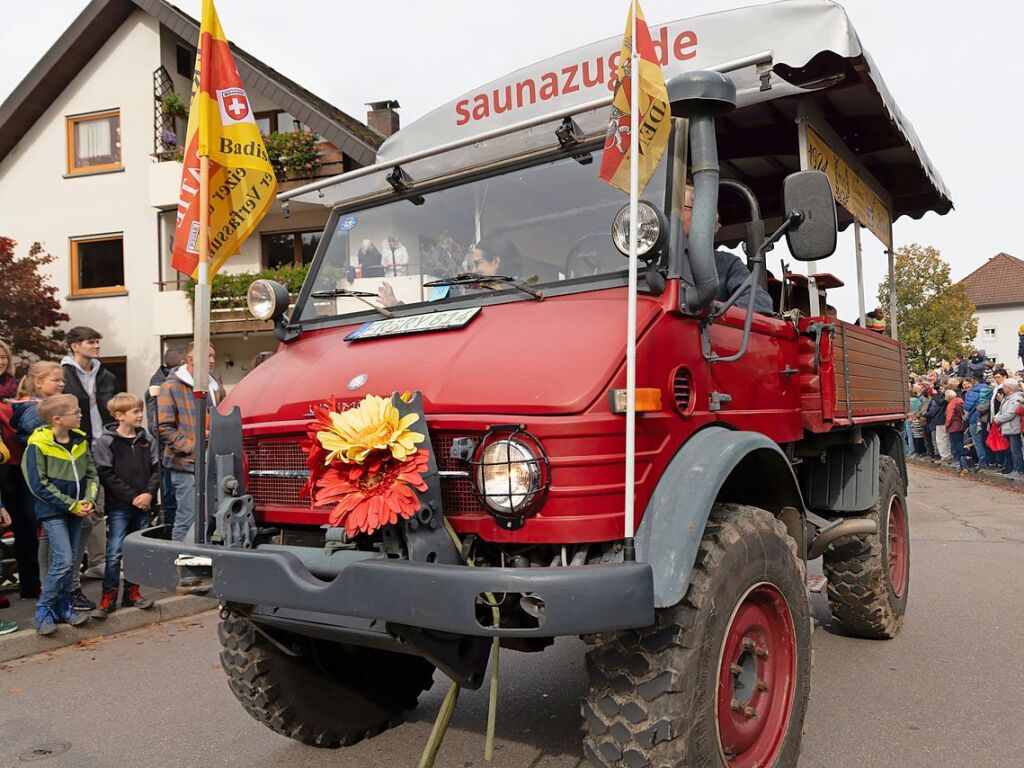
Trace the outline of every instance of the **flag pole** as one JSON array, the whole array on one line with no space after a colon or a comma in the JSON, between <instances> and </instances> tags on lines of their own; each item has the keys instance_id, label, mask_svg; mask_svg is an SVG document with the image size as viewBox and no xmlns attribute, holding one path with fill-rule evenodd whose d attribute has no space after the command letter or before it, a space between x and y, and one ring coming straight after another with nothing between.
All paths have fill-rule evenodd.
<instances>
[{"instance_id":1,"label":"flag pole","mask_svg":"<svg viewBox=\"0 0 1024 768\"><path fill-rule=\"evenodd\" d=\"M635 560L635 511L636 347L637 284L638 280L637 255L639 179L639 91L640 61L637 42L637 0L631 0L630 89L630 208L629 259L627 301L626 386L627 392L625 446L625 486L624 561Z\"/></svg>"},{"instance_id":2,"label":"flag pole","mask_svg":"<svg viewBox=\"0 0 1024 768\"><path fill-rule=\"evenodd\" d=\"M199 158L200 168L198 262L194 301L195 315L193 341L193 390L195 414L194 458L195 480L195 528L194 539L196 544L206 543L206 424L208 408L209 356L210 283L209 278L209 157L202 153Z\"/></svg>"}]
</instances>

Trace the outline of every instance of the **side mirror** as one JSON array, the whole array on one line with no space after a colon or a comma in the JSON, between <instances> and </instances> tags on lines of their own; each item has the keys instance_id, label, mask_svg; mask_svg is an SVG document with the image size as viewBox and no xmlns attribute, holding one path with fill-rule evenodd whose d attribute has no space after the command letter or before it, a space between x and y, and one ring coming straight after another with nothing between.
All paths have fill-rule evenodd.
<instances>
[{"instance_id":1,"label":"side mirror","mask_svg":"<svg viewBox=\"0 0 1024 768\"><path fill-rule=\"evenodd\" d=\"M811 261L825 258L833 254L837 245L837 213L830 181L823 171L806 170L786 176L783 183L783 206L786 214L799 213L799 220L786 231L787 244L792 257L800 261Z\"/></svg>"}]
</instances>

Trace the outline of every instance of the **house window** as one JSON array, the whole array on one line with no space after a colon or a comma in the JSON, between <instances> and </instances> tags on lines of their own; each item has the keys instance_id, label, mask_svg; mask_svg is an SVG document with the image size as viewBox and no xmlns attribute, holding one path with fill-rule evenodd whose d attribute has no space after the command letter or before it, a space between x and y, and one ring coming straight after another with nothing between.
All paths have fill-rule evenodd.
<instances>
[{"instance_id":1,"label":"house window","mask_svg":"<svg viewBox=\"0 0 1024 768\"><path fill-rule=\"evenodd\" d=\"M983 329L982 337L984 342L996 342L996 327L987 327Z\"/></svg>"},{"instance_id":2,"label":"house window","mask_svg":"<svg viewBox=\"0 0 1024 768\"><path fill-rule=\"evenodd\" d=\"M176 70L177 74L189 80L193 80L193 69L197 53L196 49L177 44L175 53L176 55Z\"/></svg>"},{"instance_id":3,"label":"house window","mask_svg":"<svg viewBox=\"0 0 1024 768\"><path fill-rule=\"evenodd\" d=\"M311 263L321 239L321 230L305 232L283 232L262 234L261 239L263 269L275 269L282 266L302 265Z\"/></svg>"},{"instance_id":4,"label":"house window","mask_svg":"<svg viewBox=\"0 0 1024 768\"><path fill-rule=\"evenodd\" d=\"M101 357L100 360L104 368L113 373L116 380L118 393L128 391L127 386L127 358L123 356L117 357Z\"/></svg>"},{"instance_id":5,"label":"house window","mask_svg":"<svg viewBox=\"0 0 1024 768\"><path fill-rule=\"evenodd\" d=\"M176 225L177 209L169 209L158 212L157 216L158 232L159 258L161 279L160 290L179 290L184 279L182 275L172 267L174 238Z\"/></svg>"},{"instance_id":6,"label":"house window","mask_svg":"<svg viewBox=\"0 0 1024 768\"><path fill-rule=\"evenodd\" d=\"M71 239L71 296L83 296L121 292L125 291L123 248L123 236L120 234Z\"/></svg>"},{"instance_id":7,"label":"house window","mask_svg":"<svg viewBox=\"0 0 1024 768\"><path fill-rule=\"evenodd\" d=\"M255 112L254 117L262 135L268 135L275 132L290 132L300 130L310 130L307 126L288 113L282 110L271 110L273 111Z\"/></svg>"},{"instance_id":8,"label":"house window","mask_svg":"<svg viewBox=\"0 0 1024 768\"><path fill-rule=\"evenodd\" d=\"M67 118L67 174L91 173L121 168L121 142L119 110L113 110L104 112Z\"/></svg>"}]
</instances>

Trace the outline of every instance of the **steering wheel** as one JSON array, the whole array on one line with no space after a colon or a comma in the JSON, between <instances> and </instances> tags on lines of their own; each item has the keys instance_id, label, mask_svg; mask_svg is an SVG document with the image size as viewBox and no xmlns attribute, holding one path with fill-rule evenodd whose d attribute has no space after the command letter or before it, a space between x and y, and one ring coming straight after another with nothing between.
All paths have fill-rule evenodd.
<instances>
[{"instance_id":1,"label":"steering wheel","mask_svg":"<svg viewBox=\"0 0 1024 768\"><path fill-rule=\"evenodd\" d=\"M602 271L600 263L589 254L584 252L583 246L587 241L601 239L607 242L611 239L611 231L596 231L584 235L577 240L570 249L565 259L563 271L567 279L584 276L600 274Z\"/></svg>"}]
</instances>

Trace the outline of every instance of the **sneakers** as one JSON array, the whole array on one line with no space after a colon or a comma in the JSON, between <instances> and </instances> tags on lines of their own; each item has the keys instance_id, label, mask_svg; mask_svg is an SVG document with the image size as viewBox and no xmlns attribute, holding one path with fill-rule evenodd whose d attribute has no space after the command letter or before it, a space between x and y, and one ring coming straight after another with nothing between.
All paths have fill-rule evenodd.
<instances>
[{"instance_id":1,"label":"sneakers","mask_svg":"<svg viewBox=\"0 0 1024 768\"><path fill-rule=\"evenodd\" d=\"M38 635L43 636L50 636L57 632L57 625L51 618L47 618L40 621L37 625L36 630Z\"/></svg>"},{"instance_id":2,"label":"sneakers","mask_svg":"<svg viewBox=\"0 0 1024 768\"><path fill-rule=\"evenodd\" d=\"M70 626L76 627L80 626L88 621L90 617L87 613L80 613L76 610L72 610L64 619Z\"/></svg>"},{"instance_id":3,"label":"sneakers","mask_svg":"<svg viewBox=\"0 0 1024 768\"><path fill-rule=\"evenodd\" d=\"M4 595L0 593L0 609L6 608L10 608L10 602L8 598Z\"/></svg>"},{"instance_id":4,"label":"sneakers","mask_svg":"<svg viewBox=\"0 0 1024 768\"><path fill-rule=\"evenodd\" d=\"M104 591L99 605L93 613L93 618L103 620L116 610L117 594L117 588Z\"/></svg>"},{"instance_id":5,"label":"sneakers","mask_svg":"<svg viewBox=\"0 0 1024 768\"><path fill-rule=\"evenodd\" d=\"M76 611L91 611L97 608L96 604L86 597L81 589L77 589L70 594L70 603L72 608Z\"/></svg>"},{"instance_id":6,"label":"sneakers","mask_svg":"<svg viewBox=\"0 0 1024 768\"><path fill-rule=\"evenodd\" d=\"M9 621L11 622L0 621L0 636L10 634L18 630L18 626L17 622Z\"/></svg>"},{"instance_id":7,"label":"sneakers","mask_svg":"<svg viewBox=\"0 0 1024 768\"><path fill-rule=\"evenodd\" d=\"M153 605L153 600L145 598L141 595L138 585L127 585L122 598L122 607L134 607L142 609L150 609Z\"/></svg>"}]
</instances>

